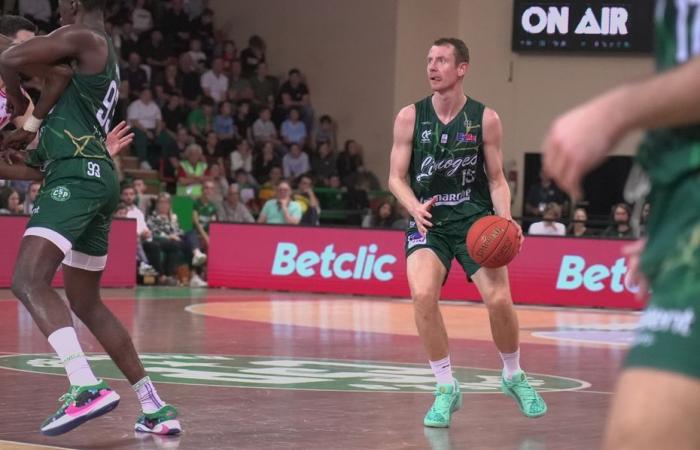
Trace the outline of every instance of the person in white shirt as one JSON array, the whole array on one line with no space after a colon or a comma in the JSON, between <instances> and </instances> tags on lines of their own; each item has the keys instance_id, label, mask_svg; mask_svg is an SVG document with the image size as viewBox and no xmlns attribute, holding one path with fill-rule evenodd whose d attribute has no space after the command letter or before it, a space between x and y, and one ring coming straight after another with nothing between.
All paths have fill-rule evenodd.
<instances>
[{"instance_id":1,"label":"person in white shirt","mask_svg":"<svg viewBox=\"0 0 700 450\"><path fill-rule=\"evenodd\" d=\"M242 169L246 171L249 175L252 174L253 166L253 156L251 147L247 140L242 140L238 145L236 150L231 153L231 173L234 178L237 170Z\"/></svg>"},{"instance_id":2,"label":"person in white shirt","mask_svg":"<svg viewBox=\"0 0 700 450\"><path fill-rule=\"evenodd\" d=\"M528 230L528 234L533 235L565 236L566 232L564 224L555 221L561 217L561 208L558 203L550 202L545 207L543 214L543 219L542 221L531 224Z\"/></svg>"},{"instance_id":3,"label":"person in white shirt","mask_svg":"<svg viewBox=\"0 0 700 450\"><path fill-rule=\"evenodd\" d=\"M151 90L147 88L141 91L139 98L130 104L127 110L127 120L135 135L133 145L138 157L142 169L150 170L151 166L149 162L148 148L151 143L157 141L162 141L169 138L165 134L160 107L154 102Z\"/></svg>"},{"instance_id":4,"label":"person in white shirt","mask_svg":"<svg viewBox=\"0 0 700 450\"><path fill-rule=\"evenodd\" d=\"M133 25L133 29L140 34L149 31L153 28L153 20L151 12L145 8L145 0L136 0L136 2L133 12L132 10L131 20Z\"/></svg>"},{"instance_id":5,"label":"person in white shirt","mask_svg":"<svg viewBox=\"0 0 700 450\"><path fill-rule=\"evenodd\" d=\"M215 58L212 64L212 69L201 75L200 82L202 89L205 95L211 97L214 101L218 103L226 99L226 95L228 90L228 77L223 74L223 60L220 58Z\"/></svg>"}]
</instances>

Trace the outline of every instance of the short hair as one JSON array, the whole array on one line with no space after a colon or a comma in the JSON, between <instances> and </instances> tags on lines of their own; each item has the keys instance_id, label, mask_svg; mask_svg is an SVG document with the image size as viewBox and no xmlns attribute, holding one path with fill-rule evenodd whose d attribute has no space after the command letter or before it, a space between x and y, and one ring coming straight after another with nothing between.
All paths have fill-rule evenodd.
<instances>
[{"instance_id":1,"label":"short hair","mask_svg":"<svg viewBox=\"0 0 700 450\"><path fill-rule=\"evenodd\" d=\"M120 193L121 192L122 194L125 190L130 189L135 190L134 185L130 182L124 182L121 187Z\"/></svg>"},{"instance_id":2,"label":"short hair","mask_svg":"<svg viewBox=\"0 0 700 450\"><path fill-rule=\"evenodd\" d=\"M0 34L13 38L18 32L23 30L35 33L37 32L37 26L29 20L21 16L13 15L5 15L0 18Z\"/></svg>"},{"instance_id":3,"label":"short hair","mask_svg":"<svg viewBox=\"0 0 700 450\"><path fill-rule=\"evenodd\" d=\"M299 69L295 68L292 68L288 73L288 74L290 77L295 74L301 76L301 73Z\"/></svg>"},{"instance_id":4,"label":"short hair","mask_svg":"<svg viewBox=\"0 0 700 450\"><path fill-rule=\"evenodd\" d=\"M96 10L103 11L106 9L107 1L105 0L80 0L83 6L86 11L94 11Z\"/></svg>"},{"instance_id":5,"label":"short hair","mask_svg":"<svg viewBox=\"0 0 700 450\"><path fill-rule=\"evenodd\" d=\"M451 45L453 48L455 59L456 64L466 63L469 64L470 60L469 50L465 43L461 39L455 38L440 38L433 42L433 46L442 46Z\"/></svg>"},{"instance_id":6,"label":"short hair","mask_svg":"<svg viewBox=\"0 0 700 450\"><path fill-rule=\"evenodd\" d=\"M332 123L332 118L328 115L324 115L320 117L320 123L325 123L323 122Z\"/></svg>"},{"instance_id":7,"label":"short hair","mask_svg":"<svg viewBox=\"0 0 700 450\"><path fill-rule=\"evenodd\" d=\"M561 207L558 203L554 202L549 202L551 203L547 203L545 207L544 214L550 213L550 212L554 214L557 218L560 218L561 216L562 211Z\"/></svg>"}]
</instances>

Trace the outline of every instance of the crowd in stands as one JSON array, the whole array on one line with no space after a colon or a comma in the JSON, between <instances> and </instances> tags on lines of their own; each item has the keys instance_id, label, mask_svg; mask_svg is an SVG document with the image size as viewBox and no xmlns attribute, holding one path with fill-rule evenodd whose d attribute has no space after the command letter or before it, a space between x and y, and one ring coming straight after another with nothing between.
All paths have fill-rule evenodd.
<instances>
[{"instance_id":1,"label":"crowd in stands","mask_svg":"<svg viewBox=\"0 0 700 450\"><path fill-rule=\"evenodd\" d=\"M312 93L301 70L289 67L281 78L270 73L266 41L259 35L251 35L243 49L223 31L214 28L213 13L206 0L110 1L106 26L120 62L121 85L113 124L126 119L136 136L131 148L115 158L123 182L122 201L116 215L136 219L139 245L137 251L141 275L153 274L161 284L190 283L194 286L205 285L209 224L216 221L251 223L318 225L322 223L352 224L365 227L405 229L411 217L388 193L382 191L377 176L365 167L362 144L348 138L339 149L336 121L328 115L318 115L313 106ZM566 198L545 176L526 198L525 215L542 218L528 229L533 234L568 234L559 218L568 205ZM29 214L40 185L36 183L11 182L0 191L0 214ZM37 23L42 31L47 32L58 26L56 11L49 0L17 0L16 11ZM613 212L615 224L605 235L628 237L630 209L622 204ZM585 210L577 210L568 235L587 235ZM26 84L31 95L39 94L30 87L39 84Z\"/></svg>"}]
</instances>

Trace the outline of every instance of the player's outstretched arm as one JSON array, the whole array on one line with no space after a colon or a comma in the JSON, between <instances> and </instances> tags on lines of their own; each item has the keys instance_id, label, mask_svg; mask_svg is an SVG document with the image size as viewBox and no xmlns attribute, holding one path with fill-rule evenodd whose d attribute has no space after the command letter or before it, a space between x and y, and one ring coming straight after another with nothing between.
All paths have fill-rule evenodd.
<instances>
[{"instance_id":1,"label":"player's outstretched arm","mask_svg":"<svg viewBox=\"0 0 700 450\"><path fill-rule=\"evenodd\" d=\"M432 225L430 221L431 215L429 211L435 201L434 198L422 204L416 197L407 181L409 168L412 155L412 143L416 111L414 105L409 105L401 110L395 119L393 135L393 142L390 159L390 167L388 185L391 192L413 217L419 232L425 234Z\"/></svg>"},{"instance_id":2,"label":"player's outstretched arm","mask_svg":"<svg viewBox=\"0 0 700 450\"><path fill-rule=\"evenodd\" d=\"M130 133L131 129L124 120L122 121L108 133L105 143L110 156L114 156L120 152L124 148L131 144L134 138L134 134Z\"/></svg>"},{"instance_id":3,"label":"player's outstretched arm","mask_svg":"<svg viewBox=\"0 0 700 450\"><path fill-rule=\"evenodd\" d=\"M12 164L8 164L5 160L0 160L0 179L13 180L26 180L41 181L44 177L43 173L36 168L28 166L22 161L15 160Z\"/></svg>"},{"instance_id":4,"label":"player's outstretched arm","mask_svg":"<svg viewBox=\"0 0 700 450\"><path fill-rule=\"evenodd\" d=\"M580 185L584 175L601 163L619 140L632 130L671 127L700 122L700 57L696 57L688 63L643 81L623 85L591 100L566 113L555 120L545 138L543 146L545 169L560 187L576 198L580 197Z\"/></svg>"}]
</instances>

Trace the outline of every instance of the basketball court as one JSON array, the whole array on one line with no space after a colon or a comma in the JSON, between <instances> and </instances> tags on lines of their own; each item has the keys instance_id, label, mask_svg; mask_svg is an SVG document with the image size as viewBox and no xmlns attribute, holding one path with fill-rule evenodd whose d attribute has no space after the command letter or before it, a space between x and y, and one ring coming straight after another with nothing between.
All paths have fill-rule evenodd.
<instances>
[{"instance_id":1,"label":"basketball court","mask_svg":"<svg viewBox=\"0 0 700 450\"><path fill-rule=\"evenodd\" d=\"M79 337L97 375L106 378L123 399L117 410L81 426L81 430L50 439L39 434L39 424L56 409L58 397L67 390L65 371L27 312L8 290L0 290L0 407L0 421L7 424L0 435L0 449L244 449L511 449L515 450L590 449L598 446L617 373L639 314L631 312L519 306L522 364L550 407L546 417L531 420L522 416L513 400L499 393L499 376L502 364L491 340L485 307L474 303L444 303L442 309L450 337L452 359L465 396L463 409L455 415L450 429L423 428L422 417L431 403L434 380L415 330L410 301L367 297L183 288L104 289L105 301L129 330L146 367L163 397L180 409L184 432L179 438L134 434L132 425L140 409L132 390L85 327L79 326Z\"/></svg>"}]
</instances>

